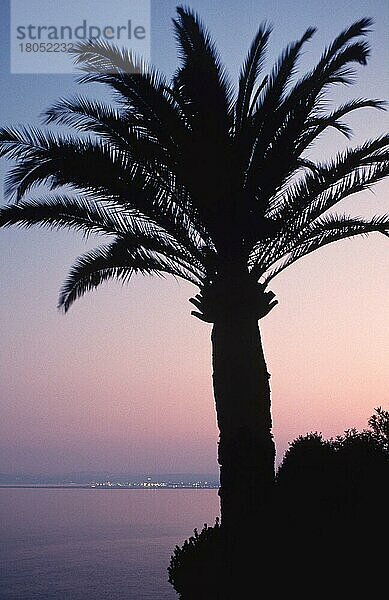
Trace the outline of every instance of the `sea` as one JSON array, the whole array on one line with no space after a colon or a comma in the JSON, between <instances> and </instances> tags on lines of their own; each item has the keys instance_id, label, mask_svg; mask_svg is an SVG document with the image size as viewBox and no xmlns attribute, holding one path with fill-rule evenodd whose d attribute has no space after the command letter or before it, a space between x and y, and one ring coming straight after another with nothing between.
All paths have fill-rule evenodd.
<instances>
[{"instance_id":1,"label":"sea","mask_svg":"<svg viewBox=\"0 0 389 600\"><path fill-rule=\"evenodd\" d=\"M192 534L195 527L201 530L204 523L211 525L219 514L217 489L152 489L148 490L108 489L81 489L1 488L0 493L0 600L173 600L179 597L168 582L167 568L173 549Z\"/></svg>"}]
</instances>

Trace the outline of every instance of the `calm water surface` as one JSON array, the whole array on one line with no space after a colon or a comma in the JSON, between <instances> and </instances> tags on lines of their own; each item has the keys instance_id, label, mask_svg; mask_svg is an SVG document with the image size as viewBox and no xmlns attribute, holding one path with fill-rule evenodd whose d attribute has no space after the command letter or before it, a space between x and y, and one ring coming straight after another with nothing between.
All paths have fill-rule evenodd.
<instances>
[{"instance_id":1,"label":"calm water surface","mask_svg":"<svg viewBox=\"0 0 389 600\"><path fill-rule=\"evenodd\" d=\"M168 582L166 568L175 545L191 535L194 527L201 528L204 523L212 524L219 513L217 490L120 490L58 489L0 489L0 600L171 600L179 598Z\"/></svg>"}]
</instances>

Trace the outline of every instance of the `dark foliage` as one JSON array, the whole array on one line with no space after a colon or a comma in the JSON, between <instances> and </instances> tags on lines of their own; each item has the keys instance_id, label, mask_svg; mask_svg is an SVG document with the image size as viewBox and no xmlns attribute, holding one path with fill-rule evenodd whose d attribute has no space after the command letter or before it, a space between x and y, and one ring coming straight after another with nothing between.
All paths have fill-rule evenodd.
<instances>
[{"instance_id":1,"label":"dark foliage","mask_svg":"<svg viewBox=\"0 0 389 600\"><path fill-rule=\"evenodd\" d=\"M221 533L220 523L217 517L214 527L209 527L206 523L200 533L195 529L194 535L184 542L183 547L176 546L168 568L169 581L177 592L183 595L184 599L193 600L200 599L205 592L211 598L220 598L220 583L223 567L223 555L221 551ZM209 578L209 570L211 565L214 572L220 576Z\"/></svg>"},{"instance_id":2,"label":"dark foliage","mask_svg":"<svg viewBox=\"0 0 389 600\"><path fill-rule=\"evenodd\" d=\"M384 590L385 582L373 574L385 556L384 544L389 533L387 519L389 471L389 412L377 407L374 415L369 419L369 429L359 432L353 428L334 439L325 440L320 433L311 433L292 441L278 470L273 510L269 515L271 524L268 532L249 531L245 533L246 545L236 554L236 565L223 564L224 548L223 531L217 522L215 528L207 528L176 549L169 568L169 580L183 600L195 598L205 599L261 598L263 593L255 590L270 585L273 593L282 592L287 584L288 596L293 593L300 597L310 597L314 588L331 593L345 591L351 592L361 586L360 591L368 584L371 596L373 591Z\"/></svg>"},{"instance_id":3,"label":"dark foliage","mask_svg":"<svg viewBox=\"0 0 389 600\"><path fill-rule=\"evenodd\" d=\"M369 420L370 429L359 432L354 429L346 430L343 435L329 440L324 440L321 434L313 433L298 437L290 446L279 468L276 479L278 494L283 506L282 514L290 513L304 515L304 521L311 528L315 526L320 534L322 528L328 531L328 523L317 518L317 514L325 514L335 521L337 526L351 533L358 520L360 526L363 520L371 518L371 511L384 508L384 502L388 500L386 494L389 477L389 458L387 429L389 422L389 412L377 408L375 413Z\"/></svg>"}]
</instances>

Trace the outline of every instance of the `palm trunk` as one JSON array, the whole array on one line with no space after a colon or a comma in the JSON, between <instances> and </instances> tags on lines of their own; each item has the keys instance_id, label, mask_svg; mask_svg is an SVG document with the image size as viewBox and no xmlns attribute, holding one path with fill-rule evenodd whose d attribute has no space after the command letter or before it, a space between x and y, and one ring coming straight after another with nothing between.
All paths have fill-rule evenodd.
<instances>
[{"instance_id":1,"label":"palm trunk","mask_svg":"<svg viewBox=\"0 0 389 600\"><path fill-rule=\"evenodd\" d=\"M215 321L212 332L213 368L213 381L218 425L220 433L218 459L220 466L220 484L221 518L222 528L230 537L238 542L243 539L242 532L260 531L268 519L267 511L273 490L275 449L271 429L270 393L269 378L263 352L257 317L248 315L244 310L242 315L234 318L222 318Z\"/></svg>"}]
</instances>

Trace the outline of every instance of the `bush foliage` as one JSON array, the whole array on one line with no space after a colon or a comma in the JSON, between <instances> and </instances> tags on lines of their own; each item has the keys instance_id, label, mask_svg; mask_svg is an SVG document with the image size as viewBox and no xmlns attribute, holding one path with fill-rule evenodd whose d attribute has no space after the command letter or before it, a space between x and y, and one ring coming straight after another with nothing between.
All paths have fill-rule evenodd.
<instances>
[{"instance_id":1,"label":"bush foliage","mask_svg":"<svg viewBox=\"0 0 389 600\"><path fill-rule=\"evenodd\" d=\"M243 561L236 578L239 588L249 585L252 590L270 585L274 591L282 589L287 579L289 591L304 597L309 585L320 582L320 586L330 591L335 582L338 590L351 590L353 585L358 586L363 576L370 577L367 565L373 562L376 570L382 551L382 541L386 536L389 470L389 412L378 407L368 421L369 428L359 432L355 429L346 430L343 435L327 440L319 433L313 432L300 436L291 443L277 472L273 507L269 507L268 519L272 523L269 535L247 531L248 548L242 548ZM205 526L199 534L196 529L193 536L180 547L176 546L168 568L169 580L182 600L220 600L238 598L261 598L253 592L248 596L230 589L230 569L224 562L223 530L218 519L213 527ZM377 584L372 570L370 585Z\"/></svg>"}]
</instances>

